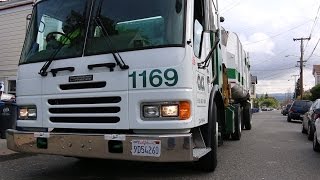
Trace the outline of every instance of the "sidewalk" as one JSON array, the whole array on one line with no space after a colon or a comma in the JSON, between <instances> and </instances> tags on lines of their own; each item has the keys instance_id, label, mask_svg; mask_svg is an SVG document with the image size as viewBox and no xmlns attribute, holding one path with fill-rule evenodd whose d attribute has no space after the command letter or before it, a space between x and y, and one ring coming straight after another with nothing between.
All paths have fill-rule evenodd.
<instances>
[{"instance_id":1,"label":"sidewalk","mask_svg":"<svg viewBox=\"0 0 320 180\"><path fill-rule=\"evenodd\" d=\"M13 154L17 152L12 151L8 149L7 148L7 143L6 139L0 139L0 156Z\"/></svg>"}]
</instances>

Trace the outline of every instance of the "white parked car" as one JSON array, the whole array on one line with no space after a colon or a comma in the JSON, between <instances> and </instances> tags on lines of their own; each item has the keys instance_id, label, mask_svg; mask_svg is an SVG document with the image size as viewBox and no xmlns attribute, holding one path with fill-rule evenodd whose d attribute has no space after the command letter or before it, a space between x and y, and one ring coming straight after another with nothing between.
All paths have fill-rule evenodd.
<instances>
[{"instance_id":1,"label":"white parked car","mask_svg":"<svg viewBox=\"0 0 320 180\"><path fill-rule=\"evenodd\" d=\"M315 128L313 142L313 150L319 152L320 152L320 110L318 109L316 109L314 113L315 113Z\"/></svg>"}]
</instances>

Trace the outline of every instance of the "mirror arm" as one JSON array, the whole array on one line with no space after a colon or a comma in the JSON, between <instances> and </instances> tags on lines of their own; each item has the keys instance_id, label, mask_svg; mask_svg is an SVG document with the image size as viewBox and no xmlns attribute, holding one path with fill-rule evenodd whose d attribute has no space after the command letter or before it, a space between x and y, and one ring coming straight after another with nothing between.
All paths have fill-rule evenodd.
<instances>
[{"instance_id":1,"label":"mirror arm","mask_svg":"<svg viewBox=\"0 0 320 180\"><path fill-rule=\"evenodd\" d=\"M217 47L220 41L220 39L217 32L219 32L219 31L218 29L216 33L215 31L216 38L215 39L214 45L206 57L205 60L199 63L198 64L198 68L200 69L204 69L208 67L209 65L210 56L211 58L214 51ZM213 32L211 31L209 29L209 33L210 32ZM204 31L204 32L208 32L208 31Z\"/></svg>"}]
</instances>

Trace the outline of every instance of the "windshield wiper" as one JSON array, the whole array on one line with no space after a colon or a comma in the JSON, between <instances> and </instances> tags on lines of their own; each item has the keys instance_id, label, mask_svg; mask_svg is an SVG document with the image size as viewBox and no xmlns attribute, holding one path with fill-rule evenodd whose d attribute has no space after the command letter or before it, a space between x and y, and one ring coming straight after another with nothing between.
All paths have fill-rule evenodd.
<instances>
[{"instance_id":1,"label":"windshield wiper","mask_svg":"<svg viewBox=\"0 0 320 180\"><path fill-rule=\"evenodd\" d=\"M115 60L117 65L123 70L129 69L129 66L126 64L125 63L119 53L116 49L112 44L112 40L110 39L110 35L108 33L101 20L99 16L101 15L99 15L94 18L94 19L97 25L100 25L103 31L103 36L106 41L108 46L111 50L111 52Z\"/></svg>"},{"instance_id":2,"label":"windshield wiper","mask_svg":"<svg viewBox=\"0 0 320 180\"><path fill-rule=\"evenodd\" d=\"M56 56L60 51L68 40L70 40L70 37L69 36L59 32L52 32L47 35L48 36L50 34L56 33L64 35L66 38L65 37L63 41L62 39L62 41L51 55L45 63L40 70L38 74L39 74L44 77L45 75L46 77L48 73L47 71L49 67L55 58ZM54 76L54 72L52 72Z\"/></svg>"},{"instance_id":3,"label":"windshield wiper","mask_svg":"<svg viewBox=\"0 0 320 180\"><path fill-rule=\"evenodd\" d=\"M53 61L56 56L62 48L63 47L63 43L61 43L57 50L52 53L53 54L49 57L49 61L48 59L44 65L43 65L38 74L39 74L44 77L45 75L46 77L48 73L47 71L49 67Z\"/></svg>"}]
</instances>

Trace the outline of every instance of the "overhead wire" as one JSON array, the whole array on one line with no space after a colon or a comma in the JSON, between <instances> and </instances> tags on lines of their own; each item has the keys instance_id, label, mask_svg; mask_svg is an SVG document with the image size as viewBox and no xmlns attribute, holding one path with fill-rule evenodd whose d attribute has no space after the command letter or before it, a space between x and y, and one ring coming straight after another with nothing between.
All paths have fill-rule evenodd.
<instances>
[{"instance_id":1,"label":"overhead wire","mask_svg":"<svg viewBox=\"0 0 320 180\"><path fill-rule=\"evenodd\" d=\"M275 78L276 78L280 77L277 75L284 74L284 73L282 70L281 72L277 71L278 72L269 75L260 77L259 79L264 80L271 80ZM288 69L287 68L285 72L289 70L291 70L295 68L296 67L291 67L293 68Z\"/></svg>"},{"instance_id":2,"label":"overhead wire","mask_svg":"<svg viewBox=\"0 0 320 180\"><path fill-rule=\"evenodd\" d=\"M262 64L263 63L267 63L265 62L271 61L276 58L278 58L276 57L287 51L291 49L292 48L294 48L292 47L297 45L295 44L290 44L292 45L287 48L283 50L282 50L279 52L275 54L274 55L272 58L270 58L257 62L259 63L251 64L256 66ZM284 57L279 57L282 58Z\"/></svg>"},{"instance_id":3,"label":"overhead wire","mask_svg":"<svg viewBox=\"0 0 320 180\"><path fill-rule=\"evenodd\" d=\"M315 17L313 25L310 33L309 38L311 38L315 28L318 21L319 14L320 10L320 5L319 5L316 15L316 17ZM306 49L308 46L309 42L308 40L304 49Z\"/></svg>"},{"instance_id":4,"label":"overhead wire","mask_svg":"<svg viewBox=\"0 0 320 180\"><path fill-rule=\"evenodd\" d=\"M276 69L271 69L265 70L267 69L261 70L250 70L253 71L265 72L268 71L279 71L291 69L296 67L288 67L290 68L286 67L288 68Z\"/></svg>"},{"instance_id":5,"label":"overhead wire","mask_svg":"<svg viewBox=\"0 0 320 180\"><path fill-rule=\"evenodd\" d=\"M253 44L257 43L271 39L272 39L281 35L287 32L291 31L300 27L310 22L308 21L304 23L294 27L282 32L269 37L264 39L248 43L244 44L244 46Z\"/></svg>"},{"instance_id":6,"label":"overhead wire","mask_svg":"<svg viewBox=\"0 0 320 180\"><path fill-rule=\"evenodd\" d=\"M241 1L242 0L240 0L237 2L231 7L227 9L225 8L227 10L223 10L223 8L220 12L220 14L226 13L227 12L239 5L240 5Z\"/></svg>"},{"instance_id":7,"label":"overhead wire","mask_svg":"<svg viewBox=\"0 0 320 180\"><path fill-rule=\"evenodd\" d=\"M316 44L308 58L305 60L307 61L312 57L320 41L320 38L319 38Z\"/></svg>"}]
</instances>

